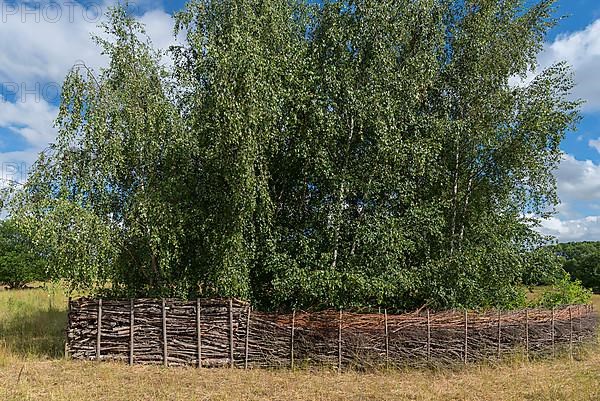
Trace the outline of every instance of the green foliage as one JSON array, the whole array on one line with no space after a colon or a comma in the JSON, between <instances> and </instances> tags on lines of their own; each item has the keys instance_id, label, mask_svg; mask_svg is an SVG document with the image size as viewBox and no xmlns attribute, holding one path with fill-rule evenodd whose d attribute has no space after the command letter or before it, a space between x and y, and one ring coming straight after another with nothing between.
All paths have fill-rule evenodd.
<instances>
[{"instance_id":1,"label":"green foliage","mask_svg":"<svg viewBox=\"0 0 600 401\"><path fill-rule=\"evenodd\" d=\"M176 17L177 29L186 36L182 46L172 49L174 68L164 69L139 25L120 8L111 11L106 31L112 39L97 40L112 62L98 77L77 68L66 79L58 121L59 137L51 153L39 161L25 189L13 202L13 213L51 257L54 277L66 277L73 287L102 289L108 281L115 294L154 296L220 295L250 298L262 308L380 306L408 309L427 304L433 307L509 306L520 302L522 282L534 265L536 277L545 273L537 248L544 240L532 228L557 202L553 172L561 159L559 145L566 131L577 123L579 103L568 100L573 83L567 66L556 64L522 87L511 85L508 80L531 71L547 30L555 23L551 16L552 1L489 0L328 1L316 6L301 1L193 0Z\"/></svg>"},{"instance_id":2,"label":"green foliage","mask_svg":"<svg viewBox=\"0 0 600 401\"><path fill-rule=\"evenodd\" d=\"M542 307L553 307L566 305L583 304L590 304L592 297L592 291L584 288L580 280L573 281L567 276L548 289L545 290L539 298L533 304L533 306Z\"/></svg>"},{"instance_id":3,"label":"green foliage","mask_svg":"<svg viewBox=\"0 0 600 401\"><path fill-rule=\"evenodd\" d=\"M581 242L577 243L565 243L554 245L548 249L557 255L561 260L563 268L574 278L581 281L584 286L591 289L596 293L600 293L600 242Z\"/></svg>"},{"instance_id":4,"label":"green foliage","mask_svg":"<svg viewBox=\"0 0 600 401\"><path fill-rule=\"evenodd\" d=\"M182 223L191 221L178 214L191 198L185 173L186 163L193 162L187 153L186 136L179 127L179 115L167 98L165 72L159 65L159 57L143 34L143 28L121 8L111 10L109 24L104 27L107 35L115 40L96 38L103 51L110 59L110 66L96 78L90 70L76 66L65 80L57 124L59 131L58 137L50 152L39 159L29 179L24 196L16 196L18 222L30 232L37 246L48 253L51 277L64 279L71 284L72 289L101 290L109 281L115 293L158 296L176 294L186 260L180 260L179 243Z\"/></svg>"},{"instance_id":5,"label":"green foliage","mask_svg":"<svg viewBox=\"0 0 600 401\"><path fill-rule=\"evenodd\" d=\"M5 285L11 288L22 288L27 284L36 281L43 281L47 277L45 273L45 265L42 256L35 253L32 249L31 243L27 237L21 233L12 221L0 221L0 285Z\"/></svg>"},{"instance_id":6,"label":"green foliage","mask_svg":"<svg viewBox=\"0 0 600 401\"><path fill-rule=\"evenodd\" d=\"M540 286L545 286L554 284L560 281L564 278L565 274L563 259L554 252L550 247L545 246L541 246L526 254L526 268L524 272L523 283L529 287Z\"/></svg>"}]
</instances>

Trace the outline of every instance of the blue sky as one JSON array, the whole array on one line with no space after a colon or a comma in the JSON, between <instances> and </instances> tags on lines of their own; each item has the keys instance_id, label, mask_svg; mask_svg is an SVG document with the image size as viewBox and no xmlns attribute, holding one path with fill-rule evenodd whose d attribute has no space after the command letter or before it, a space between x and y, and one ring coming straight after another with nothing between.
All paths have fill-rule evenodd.
<instances>
[{"instance_id":1,"label":"blue sky","mask_svg":"<svg viewBox=\"0 0 600 401\"><path fill-rule=\"evenodd\" d=\"M97 26L101 15L114 0L85 1L81 3L65 0L36 0L25 2L0 0L0 122L0 185L7 180L24 181L28 167L34 162L39 151L45 149L57 134L51 125L57 113L59 87L69 68L79 60L96 69L106 62L89 39L92 32L99 32ZM541 69L562 60L572 64L577 84L574 95L586 101L578 131L569 133L562 146L564 158L556 174L561 203L557 215L542 223L541 231L555 236L561 241L600 240L600 78L600 0L557 0L557 16L567 16L548 35L544 49L538 59ZM171 34L173 24L171 14L183 6L184 1L138 0L130 1L157 47L166 48L175 41Z\"/></svg>"}]
</instances>

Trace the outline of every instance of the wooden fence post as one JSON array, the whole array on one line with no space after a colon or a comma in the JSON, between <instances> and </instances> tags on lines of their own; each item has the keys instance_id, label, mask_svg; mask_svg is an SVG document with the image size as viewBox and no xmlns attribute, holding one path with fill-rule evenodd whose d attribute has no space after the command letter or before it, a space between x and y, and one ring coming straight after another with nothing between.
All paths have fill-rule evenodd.
<instances>
[{"instance_id":1,"label":"wooden fence post","mask_svg":"<svg viewBox=\"0 0 600 401\"><path fill-rule=\"evenodd\" d=\"M233 318L233 302L231 298L229 300L229 308L228 306L229 312L229 351L230 367L233 368L234 366L234 341Z\"/></svg>"},{"instance_id":2,"label":"wooden fence post","mask_svg":"<svg viewBox=\"0 0 600 401\"><path fill-rule=\"evenodd\" d=\"M555 355L555 309L553 306L551 313L551 329L552 349L552 356L554 359Z\"/></svg>"},{"instance_id":3,"label":"wooden fence post","mask_svg":"<svg viewBox=\"0 0 600 401\"><path fill-rule=\"evenodd\" d=\"M497 353L498 353L497 357L500 361L501 357L501 316L502 318L501 310L498 310L498 333L497 338L498 336Z\"/></svg>"},{"instance_id":4,"label":"wooden fence post","mask_svg":"<svg viewBox=\"0 0 600 401\"><path fill-rule=\"evenodd\" d=\"M389 337L388 320L387 309L384 309L384 313L385 331L385 341L386 361L386 369L389 368Z\"/></svg>"},{"instance_id":5,"label":"wooden fence post","mask_svg":"<svg viewBox=\"0 0 600 401\"><path fill-rule=\"evenodd\" d=\"M468 312L466 308L464 311L464 335L465 333L464 342L464 364L466 365L468 361Z\"/></svg>"},{"instance_id":6,"label":"wooden fence post","mask_svg":"<svg viewBox=\"0 0 600 401\"><path fill-rule=\"evenodd\" d=\"M97 321L97 329L96 350L96 357L97 361L100 361L101 355L101 342L102 320L102 299L98 299Z\"/></svg>"},{"instance_id":7,"label":"wooden fence post","mask_svg":"<svg viewBox=\"0 0 600 401\"><path fill-rule=\"evenodd\" d=\"M343 314L342 309L340 309L339 314L339 320L338 341L338 373L341 373L342 367L342 322Z\"/></svg>"},{"instance_id":8,"label":"wooden fence post","mask_svg":"<svg viewBox=\"0 0 600 401\"><path fill-rule=\"evenodd\" d=\"M427 361L431 361L431 330L430 311L428 307L427 312Z\"/></svg>"},{"instance_id":9,"label":"wooden fence post","mask_svg":"<svg viewBox=\"0 0 600 401\"><path fill-rule=\"evenodd\" d=\"M569 342L570 360L573 361L573 325L572 308L573 307L569 306L569 319L570 325Z\"/></svg>"},{"instance_id":10,"label":"wooden fence post","mask_svg":"<svg viewBox=\"0 0 600 401\"><path fill-rule=\"evenodd\" d=\"M66 336L64 346L64 355L65 359L69 359L70 357L69 344L69 328L67 328ZM71 311L72 305L71 307L72 298L68 297L67 305L68 319L68 324L70 323L71 319Z\"/></svg>"},{"instance_id":11,"label":"wooden fence post","mask_svg":"<svg viewBox=\"0 0 600 401\"><path fill-rule=\"evenodd\" d=\"M295 319L296 311L297 310L293 309L292 317L291 338L290 350L291 366L292 371L294 368L294 345L295 325Z\"/></svg>"},{"instance_id":12,"label":"wooden fence post","mask_svg":"<svg viewBox=\"0 0 600 401\"><path fill-rule=\"evenodd\" d=\"M134 299L130 299L130 334L129 355L129 365L133 365L134 363L134 327L135 323L134 308Z\"/></svg>"},{"instance_id":13,"label":"wooden fence post","mask_svg":"<svg viewBox=\"0 0 600 401\"><path fill-rule=\"evenodd\" d=\"M163 363L165 367L168 367L168 355L167 332L167 324L166 303L164 297L162 300L162 323L163 345Z\"/></svg>"},{"instance_id":14,"label":"wooden fence post","mask_svg":"<svg viewBox=\"0 0 600 401\"><path fill-rule=\"evenodd\" d=\"M251 308L252 307L248 306L247 311L246 327L245 340L245 354L244 369L248 369L249 344L249 340L250 320Z\"/></svg>"},{"instance_id":15,"label":"wooden fence post","mask_svg":"<svg viewBox=\"0 0 600 401\"><path fill-rule=\"evenodd\" d=\"M202 368L202 339L201 316L201 300L197 297L196 304L196 312L197 346L197 357L198 359L197 364L198 368Z\"/></svg>"},{"instance_id":16,"label":"wooden fence post","mask_svg":"<svg viewBox=\"0 0 600 401\"><path fill-rule=\"evenodd\" d=\"M526 357L528 362L529 360L529 314L529 310L527 307L525 311L526 315L525 329L526 333L525 341L526 349Z\"/></svg>"},{"instance_id":17,"label":"wooden fence post","mask_svg":"<svg viewBox=\"0 0 600 401\"><path fill-rule=\"evenodd\" d=\"M580 304L577 309L578 325L578 333L577 337L578 339L578 343L581 343L582 339L582 308Z\"/></svg>"}]
</instances>

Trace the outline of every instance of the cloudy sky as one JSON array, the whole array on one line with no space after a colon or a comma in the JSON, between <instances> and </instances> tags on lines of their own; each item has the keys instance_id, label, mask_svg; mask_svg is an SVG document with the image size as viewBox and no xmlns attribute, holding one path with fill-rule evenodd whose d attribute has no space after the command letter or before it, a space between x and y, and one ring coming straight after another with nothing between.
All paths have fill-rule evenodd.
<instances>
[{"instance_id":1,"label":"cloudy sky","mask_svg":"<svg viewBox=\"0 0 600 401\"><path fill-rule=\"evenodd\" d=\"M44 150L56 135L52 122L57 114L58 96L61 83L70 67L81 61L95 69L105 64L96 47L91 44L90 35L98 30L97 25L111 0L76 2L72 0L38 1L0 0L0 131L0 181L12 180L22 181L25 177L27 169L36 158L39 151ZM562 202L555 217L543 223L542 232L556 236L559 241L600 240L600 0L558 0L557 15L568 17L551 31L539 60L540 68L565 60L573 67L577 84L575 96L585 100L584 117L577 132L570 132L563 144L564 156L560 169L556 173L559 192ZM183 0L141 0L129 2L144 24L157 47L165 48L173 42L171 14L182 7Z\"/></svg>"}]
</instances>

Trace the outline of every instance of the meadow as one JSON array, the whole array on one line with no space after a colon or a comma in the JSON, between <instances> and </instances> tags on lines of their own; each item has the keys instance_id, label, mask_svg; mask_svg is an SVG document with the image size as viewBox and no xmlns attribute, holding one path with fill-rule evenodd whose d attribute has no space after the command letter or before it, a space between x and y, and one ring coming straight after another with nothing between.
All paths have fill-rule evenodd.
<instances>
[{"instance_id":1,"label":"meadow","mask_svg":"<svg viewBox=\"0 0 600 401\"><path fill-rule=\"evenodd\" d=\"M171 368L137 366L131 367L122 364L67 361L64 357L64 329L66 321L66 299L59 289L50 287L13 291L0 290L0 401L49 400L84 401L92 400L117 401L240 400L466 400L567 400L572 401L600 399L600 347L595 345L577 355L576 360L572 361L565 357L554 360L527 362L519 359L507 360L498 366L480 365L440 370L400 370L364 373L352 372L339 374L329 370L310 371L213 369ZM600 296L594 296L595 307L600 309Z\"/></svg>"}]
</instances>

